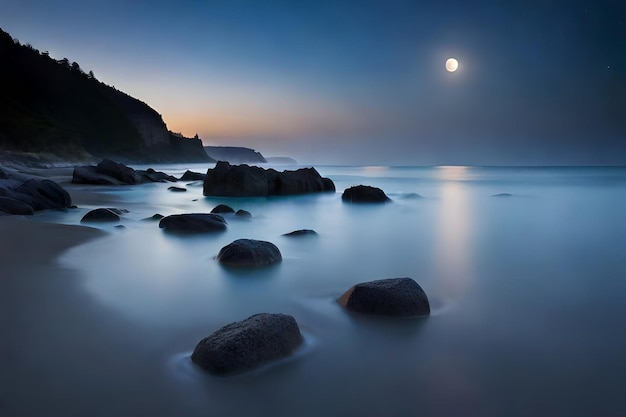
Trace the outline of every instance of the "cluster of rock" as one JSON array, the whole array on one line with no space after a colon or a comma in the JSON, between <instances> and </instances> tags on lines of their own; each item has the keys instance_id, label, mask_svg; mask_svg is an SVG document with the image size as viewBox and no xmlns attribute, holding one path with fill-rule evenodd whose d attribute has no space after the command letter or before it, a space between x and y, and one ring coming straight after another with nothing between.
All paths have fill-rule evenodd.
<instances>
[{"instance_id":1,"label":"cluster of rock","mask_svg":"<svg viewBox=\"0 0 626 417\"><path fill-rule=\"evenodd\" d=\"M154 182L176 182L178 179L163 172L156 171L151 168L144 170L136 170L121 163L116 162L109 159L104 159L97 165L76 166L73 172L72 183L98 185L131 185Z\"/></svg>"},{"instance_id":2,"label":"cluster of rock","mask_svg":"<svg viewBox=\"0 0 626 417\"><path fill-rule=\"evenodd\" d=\"M72 206L72 202L69 193L52 180L33 178L8 170L0 169L0 214L31 215L36 211L48 209L64 209Z\"/></svg>"},{"instance_id":3,"label":"cluster of rock","mask_svg":"<svg viewBox=\"0 0 626 417\"><path fill-rule=\"evenodd\" d=\"M328 178L323 178L315 168L304 168L293 171L287 171L279 172L273 169L264 169L256 166L240 165L232 165L227 162L219 161L213 169L208 169L204 180L203 189L204 196L247 197L289 195L322 192L335 192L335 184Z\"/></svg>"},{"instance_id":4,"label":"cluster of rock","mask_svg":"<svg viewBox=\"0 0 626 417\"><path fill-rule=\"evenodd\" d=\"M221 376L236 374L259 367L273 361L290 356L303 344L303 338L295 318L289 315L262 313L250 317L242 321L229 324L219 329L199 342L193 352L191 358L194 363L213 374ZM430 315L430 307L428 299L422 288L411 278L393 278L361 283L352 287L338 299L338 303L349 310L359 313L398 317L416 317Z\"/></svg>"},{"instance_id":5,"label":"cluster of rock","mask_svg":"<svg viewBox=\"0 0 626 417\"><path fill-rule=\"evenodd\" d=\"M216 375L230 375L246 371L293 354L304 342L297 321L290 315L261 313L225 326L198 342L191 357L192 361L204 369ZM331 180L323 177L313 168L279 172L245 165L233 166L226 162L218 162L214 169L209 169L206 175L187 171L180 180L195 181L204 180L203 194L234 197L288 195L328 191L335 192L335 186ZM356 284L337 299L338 304L352 312L397 317L417 317L430 315L429 301L422 288L411 278L392 278ZM69 207L71 203L70 195L54 181L19 178L0 171L0 213L31 214L34 210ZM95 166L79 166L74 169L72 182L82 184L127 185L151 182L175 182L177 178L150 169L142 171L105 159ZM144 220L159 221L159 227L167 232L180 234L224 232L228 227L224 216L252 217L245 209L236 211L228 205L220 204L209 213L176 214L164 217L158 214ZM278 247L271 242L251 239L238 239L221 248L216 258L224 266L245 268L262 267L282 262L282 256ZM350 203L378 203L390 201L382 189L361 185L345 189L341 200ZM80 222L118 222L126 210L111 208L99 208L86 213ZM287 237L318 236L314 230L301 229L282 235ZM180 192L187 189L173 186L168 190Z\"/></svg>"}]
</instances>

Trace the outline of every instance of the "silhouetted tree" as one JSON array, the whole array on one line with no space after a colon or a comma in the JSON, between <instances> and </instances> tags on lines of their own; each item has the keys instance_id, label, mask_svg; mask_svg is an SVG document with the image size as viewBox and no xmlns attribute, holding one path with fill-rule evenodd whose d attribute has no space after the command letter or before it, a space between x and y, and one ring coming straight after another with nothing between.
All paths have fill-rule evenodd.
<instances>
[{"instance_id":1,"label":"silhouetted tree","mask_svg":"<svg viewBox=\"0 0 626 417\"><path fill-rule=\"evenodd\" d=\"M70 69L70 64L68 59L66 58L64 58L61 60L57 62L65 68L68 69Z\"/></svg>"}]
</instances>

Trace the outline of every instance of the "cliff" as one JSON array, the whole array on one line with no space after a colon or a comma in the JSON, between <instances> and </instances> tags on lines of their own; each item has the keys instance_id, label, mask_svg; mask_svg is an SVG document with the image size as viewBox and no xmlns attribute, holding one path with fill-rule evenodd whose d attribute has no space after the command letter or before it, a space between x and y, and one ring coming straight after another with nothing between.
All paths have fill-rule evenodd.
<instances>
[{"instance_id":1,"label":"cliff","mask_svg":"<svg viewBox=\"0 0 626 417\"><path fill-rule=\"evenodd\" d=\"M46 154L52 157L69 159L110 158L132 162L210 162L199 140L171 135L160 115L146 104L97 80L92 72L85 73L77 63L63 59L58 61L28 45L22 45L8 34L0 29L0 104L0 151L23 153Z\"/></svg>"},{"instance_id":2,"label":"cliff","mask_svg":"<svg viewBox=\"0 0 626 417\"><path fill-rule=\"evenodd\" d=\"M221 146L205 146L204 149L207 155L216 160L221 161L226 161L232 163L255 163L253 162L263 163L267 162L262 154L252 149L243 147Z\"/></svg>"}]
</instances>

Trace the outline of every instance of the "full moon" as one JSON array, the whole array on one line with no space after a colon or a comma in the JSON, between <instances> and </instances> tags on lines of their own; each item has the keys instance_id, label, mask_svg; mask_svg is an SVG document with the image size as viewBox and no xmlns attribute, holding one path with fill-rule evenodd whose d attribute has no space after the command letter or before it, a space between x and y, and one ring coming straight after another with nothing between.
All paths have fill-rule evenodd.
<instances>
[{"instance_id":1,"label":"full moon","mask_svg":"<svg viewBox=\"0 0 626 417\"><path fill-rule=\"evenodd\" d=\"M454 72L457 70L459 65L457 60L454 58L450 58L446 60L445 66L447 71L450 72Z\"/></svg>"}]
</instances>

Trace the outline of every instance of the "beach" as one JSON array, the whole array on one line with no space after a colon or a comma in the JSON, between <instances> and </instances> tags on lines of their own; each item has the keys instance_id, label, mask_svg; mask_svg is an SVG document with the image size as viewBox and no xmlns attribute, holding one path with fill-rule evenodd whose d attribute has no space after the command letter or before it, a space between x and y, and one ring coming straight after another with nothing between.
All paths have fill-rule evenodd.
<instances>
[{"instance_id":1,"label":"beach","mask_svg":"<svg viewBox=\"0 0 626 417\"><path fill-rule=\"evenodd\" d=\"M319 167L320 172L336 181L338 193L274 198L230 198L202 197L201 182L185 183L186 193L170 193L167 183L111 187L69 184L68 168L29 172L52 177L71 193L75 210L40 212L31 217L0 216L1 307L0 322L0 414L8 416L117 416L359 415L363 416L450 415L623 415L620 382L626 373L622 359L626 338L621 331L626 267L621 259L626 233L622 215L626 202L626 176L623 169L513 169L377 167ZM191 363L189 356L198 341L220 327L262 311L294 315L305 338L305 345L293 358L246 374L223 378L207 375ZM429 319L393 320L349 314L334 301L356 282L403 276L413 277L427 292L433 309ZM173 237L143 219L155 213L208 212L220 202L252 212L252 219L227 218L229 230L217 235ZM281 264L248 272L222 268L214 258L223 245L242 237L274 241L284 257ZM379 206L352 206L341 202L341 191L358 182L383 187L393 202ZM81 216L95 207L116 207L129 210L116 225L80 225ZM284 233L303 228L316 229L318 236L301 239L282 237ZM163 166L165 171L179 176L188 166Z\"/></svg>"}]
</instances>

